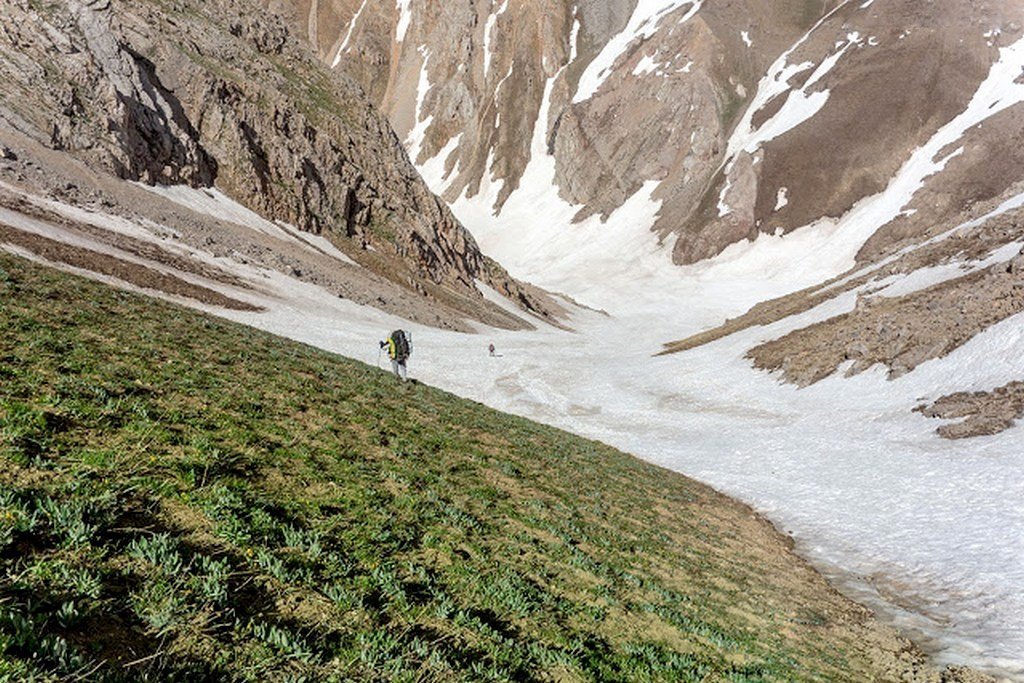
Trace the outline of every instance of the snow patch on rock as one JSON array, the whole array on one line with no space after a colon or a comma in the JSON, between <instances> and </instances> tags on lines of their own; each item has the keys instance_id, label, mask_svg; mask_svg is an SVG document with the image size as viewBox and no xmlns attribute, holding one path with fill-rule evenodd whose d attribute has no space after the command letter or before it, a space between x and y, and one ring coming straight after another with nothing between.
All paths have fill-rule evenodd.
<instances>
[{"instance_id":1,"label":"snow patch on rock","mask_svg":"<svg viewBox=\"0 0 1024 683\"><path fill-rule=\"evenodd\" d=\"M412 15L412 10L411 6L412 0L397 0L397 10L399 14L398 20L396 24L396 42L400 43L404 42L407 31L411 23Z\"/></svg>"},{"instance_id":2,"label":"snow patch on rock","mask_svg":"<svg viewBox=\"0 0 1024 683\"><path fill-rule=\"evenodd\" d=\"M508 0L504 1L497 11L490 14L485 25L484 32L484 48L483 52L484 60L484 79L486 80L488 75L493 55L491 46L492 40L492 34L499 16L506 11L508 4Z\"/></svg>"},{"instance_id":3,"label":"snow patch on rock","mask_svg":"<svg viewBox=\"0 0 1024 683\"><path fill-rule=\"evenodd\" d=\"M346 34L344 38L336 52L331 64L332 68L337 67L341 61L343 53L347 51L351 38L358 22L369 1L370 0L363 0L362 4L354 16L351 22L347 28Z\"/></svg>"},{"instance_id":4,"label":"snow patch on rock","mask_svg":"<svg viewBox=\"0 0 1024 683\"><path fill-rule=\"evenodd\" d=\"M430 51L424 46L420 46L419 51L423 58L417 88L417 97L415 111L415 125L406 138L405 145L412 163L417 163L426 134L433 120L433 114L424 116L423 112L425 99L431 87L428 70L430 58ZM431 190L438 191L431 185Z\"/></svg>"},{"instance_id":5,"label":"snow patch on rock","mask_svg":"<svg viewBox=\"0 0 1024 683\"><path fill-rule=\"evenodd\" d=\"M655 33L660 22L667 15L684 6L690 6L685 14L680 18L679 23L683 23L693 17L701 8L704 0L664 0L639 0L625 28L608 42L602 50L587 67L581 77L572 102L577 103L587 100L595 94L609 75L620 56L625 53L631 44L639 38L647 38Z\"/></svg>"},{"instance_id":6,"label":"snow patch on rock","mask_svg":"<svg viewBox=\"0 0 1024 683\"><path fill-rule=\"evenodd\" d=\"M776 212L788 205L788 187L781 187L777 193L777 200L774 209Z\"/></svg>"}]
</instances>

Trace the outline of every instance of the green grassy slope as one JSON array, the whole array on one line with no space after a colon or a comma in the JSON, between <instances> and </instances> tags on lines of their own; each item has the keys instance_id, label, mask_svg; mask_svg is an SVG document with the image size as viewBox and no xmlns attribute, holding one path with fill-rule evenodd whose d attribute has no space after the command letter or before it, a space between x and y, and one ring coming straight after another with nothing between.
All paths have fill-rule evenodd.
<instances>
[{"instance_id":1,"label":"green grassy slope","mask_svg":"<svg viewBox=\"0 0 1024 683\"><path fill-rule=\"evenodd\" d=\"M469 680L862 680L876 677L859 645L865 614L841 599L786 549L783 541L765 522L706 487L590 441L482 407L423 385L401 385L379 370L261 332L42 268L0 253L0 680L183 680Z\"/></svg>"}]
</instances>

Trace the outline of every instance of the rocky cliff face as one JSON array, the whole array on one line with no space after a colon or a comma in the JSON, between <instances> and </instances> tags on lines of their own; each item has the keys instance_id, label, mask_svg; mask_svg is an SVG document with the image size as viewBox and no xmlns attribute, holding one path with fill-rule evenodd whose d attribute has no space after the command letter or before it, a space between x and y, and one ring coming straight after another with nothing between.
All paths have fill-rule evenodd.
<instances>
[{"instance_id":1,"label":"rocky cliff face","mask_svg":"<svg viewBox=\"0 0 1024 683\"><path fill-rule=\"evenodd\" d=\"M296 25L304 28L323 60L357 79L389 115L419 164L440 155L446 174L440 188L448 199L475 194L486 177L502 184L495 210L520 186L535 126L540 126L557 169L556 180L562 198L579 208L577 219L596 214L606 217L651 180L661 206L653 230L659 238L673 238L675 262L688 263L718 254L731 243L763 233L787 233L820 220L844 216L861 200L881 193L914 153L965 111L1005 47L1021 39L1021 3L815 0L710 2L625 0L541 3L489 0L455 3L296 0ZM883 218L863 257L873 257L895 242L930 231L937 220L1003 194L1024 171L1020 146L1003 144L1021 131L1020 112L993 113L987 124L968 131L963 153L940 165L915 196L914 211Z\"/></svg>"},{"instance_id":2,"label":"rocky cliff face","mask_svg":"<svg viewBox=\"0 0 1024 683\"><path fill-rule=\"evenodd\" d=\"M422 182L388 123L349 76L323 68L273 12L236 0L151 2L87 0L50 4L13 0L4 3L4 21L0 31L0 77L6 83L0 97L0 116L19 133L122 178L148 184L213 186L264 216L328 238L363 266L453 311L499 324L521 325L485 302L475 284L481 280L542 315L549 312L542 295L511 280L502 269L482 256L473 239Z\"/></svg>"}]
</instances>

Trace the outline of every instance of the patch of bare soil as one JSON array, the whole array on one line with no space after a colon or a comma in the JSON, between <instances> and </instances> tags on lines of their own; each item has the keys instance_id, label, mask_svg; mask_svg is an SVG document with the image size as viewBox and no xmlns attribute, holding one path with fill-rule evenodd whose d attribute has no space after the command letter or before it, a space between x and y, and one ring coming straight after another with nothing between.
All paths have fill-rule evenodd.
<instances>
[{"instance_id":1,"label":"patch of bare soil","mask_svg":"<svg viewBox=\"0 0 1024 683\"><path fill-rule=\"evenodd\" d=\"M414 277L394 273L391 280L376 272L394 264L386 258L376 259L376 251L350 253L363 267L353 266L282 231L279 237L200 213L120 179L93 170L68 154L52 149L7 126L0 111L0 144L14 156L0 159L0 179L14 189L6 192L0 187L0 206L71 231L186 275L195 275L234 287L251 289L260 286L193 257L189 253L203 253L252 267L274 270L296 280L320 287L333 295L426 325L467 332L473 331L466 318L501 327L524 327L528 323L482 298L475 302L436 283L424 281L418 288L401 286L395 282ZM70 219L42 205L45 198L90 212L122 218L154 233L152 241ZM519 290L535 298L547 298L546 294L521 285ZM168 247L160 246L166 238ZM345 244L336 245L343 252Z\"/></svg>"},{"instance_id":2,"label":"patch of bare soil","mask_svg":"<svg viewBox=\"0 0 1024 683\"><path fill-rule=\"evenodd\" d=\"M189 259L162 248L158 245L84 223L71 221L55 212L47 210L0 188L0 207L7 208L22 214L87 236L114 247L119 250L141 258L165 265L175 270L194 275L233 287L244 289L253 289L249 283L231 273L194 259Z\"/></svg>"},{"instance_id":3,"label":"patch of bare soil","mask_svg":"<svg viewBox=\"0 0 1024 683\"><path fill-rule=\"evenodd\" d=\"M224 295L211 289L194 284L172 275L104 253L70 245L22 230L0 221L0 242L19 247L52 262L62 263L73 267L112 277L135 286L195 300L204 304L245 311L262 311L262 308Z\"/></svg>"},{"instance_id":4,"label":"patch of bare soil","mask_svg":"<svg viewBox=\"0 0 1024 683\"><path fill-rule=\"evenodd\" d=\"M757 325L769 325L789 317L808 311L826 301L875 281L880 281L891 276L911 273L922 268L958 261L967 262L982 260L1004 245L1024 238L1024 209L1017 209L972 227L966 227L945 239L922 245L903 254L886 264L866 269L854 278L845 274L824 283L775 299L759 303L740 316L725 321L722 325L680 340L665 343L662 354L671 354L695 348ZM994 201L976 208L977 214L994 208ZM916 300L905 297L893 300L911 304Z\"/></svg>"},{"instance_id":5,"label":"patch of bare soil","mask_svg":"<svg viewBox=\"0 0 1024 683\"><path fill-rule=\"evenodd\" d=\"M859 373L878 363L887 365L890 379L905 374L927 360L943 357L989 327L1024 310L1024 253L1007 264L1001 264L900 297L860 297L853 311L796 331L751 349L747 354L757 368L782 372L786 380L801 386L807 386L833 373L846 361L854 361L847 375Z\"/></svg>"},{"instance_id":6,"label":"patch of bare soil","mask_svg":"<svg viewBox=\"0 0 1024 683\"><path fill-rule=\"evenodd\" d=\"M936 430L938 434L947 439L958 439L995 434L1004 431L1013 425L1014 421L1024 416L1024 381L1015 381L989 391L967 392L959 392L941 397L930 405L920 405L914 410L928 417L950 420L961 419L961 421L943 425Z\"/></svg>"}]
</instances>

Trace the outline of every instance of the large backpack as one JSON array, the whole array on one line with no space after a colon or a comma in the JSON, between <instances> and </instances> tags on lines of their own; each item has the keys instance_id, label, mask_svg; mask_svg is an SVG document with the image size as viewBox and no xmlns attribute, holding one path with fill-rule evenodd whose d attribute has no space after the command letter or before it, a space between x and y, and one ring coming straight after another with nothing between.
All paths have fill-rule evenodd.
<instances>
[{"instance_id":1,"label":"large backpack","mask_svg":"<svg viewBox=\"0 0 1024 683\"><path fill-rule=\"evenodd\" d=\"M391 337L395 347L395 359L401 361L405 360L411 355L411 350L408 336L403 330L399 329L392 332Z\"/></svg>"}]
</instances>

